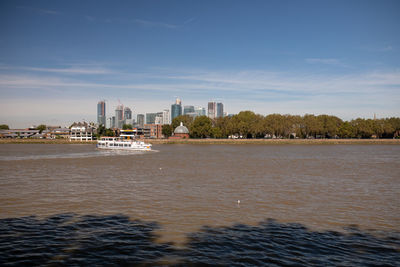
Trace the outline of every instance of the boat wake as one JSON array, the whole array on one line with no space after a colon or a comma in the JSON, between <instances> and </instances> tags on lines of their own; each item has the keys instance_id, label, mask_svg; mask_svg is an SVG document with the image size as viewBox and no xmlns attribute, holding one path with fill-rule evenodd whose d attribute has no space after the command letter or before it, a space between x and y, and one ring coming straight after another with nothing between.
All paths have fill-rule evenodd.
<instances>
[{"instance_id":1,"label":"boat wake","mask_svg":"<svg viewBox=\"0 0 400 267\"><path fill-rule=\"evenodd\" d=\"M144 151L140 151L118 150L97 150L89 152L68 153L50 154L43 154L16 156L0 156L0 161L8 161L31 160L55 159L63 159L84 158L101 157L118 156L139 155L143 155L152 152L159 152L158 150Z\"/></svg>"}]
</instances>

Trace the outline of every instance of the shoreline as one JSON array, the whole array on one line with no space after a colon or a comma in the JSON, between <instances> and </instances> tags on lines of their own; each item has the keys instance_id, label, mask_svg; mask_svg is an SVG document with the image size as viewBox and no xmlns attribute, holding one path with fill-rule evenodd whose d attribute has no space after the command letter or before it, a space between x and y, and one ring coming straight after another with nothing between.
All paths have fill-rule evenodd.
<instances>
[{"instance_id":1,"label":"shoreline","mask_svg":"<svg viewBox=\"0 0 400 267\"><path fill-rule=\"evenodd\" d=\"M152 144L179 144L202 145L279 145L400 145L400 139L177 139L141 139L141 141ZM97 140L91 141L73 141L58 139L0 139L0 144L54 144L96 144Z\"/></svg>"}]
</instances>

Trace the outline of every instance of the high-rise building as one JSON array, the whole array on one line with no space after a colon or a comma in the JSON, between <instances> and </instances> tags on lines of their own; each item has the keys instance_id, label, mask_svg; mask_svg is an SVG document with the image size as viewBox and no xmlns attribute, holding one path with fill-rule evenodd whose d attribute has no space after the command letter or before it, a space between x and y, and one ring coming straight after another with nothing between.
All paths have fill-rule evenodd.
<instances>
[{"instance_id":1,"label":"high-rise building","mask_svg":"<svg viewBox=\"0 0 400 267\"><path fill-rule=\"evenodd\" d=\"M201 107L196 107L195 110L196 116L204 116L206 115L206 111L205 108Z\"/></svg>"},{"instance_id":2,"label":"high-rise building","mask_svg":"<svg viewBox=\"0 0 400 267\"><path fill-rule=\"evenodd\" d=\"M124 120L123 114L124 116L123 109L124 111L123 105L118 105L116 109L115 110L115 127L118 128L122 128L123 124L123 118Z\"/></svg>"},{"instance_id":3,"label":"high-rise building","mask_svg":"<svg viewBox=\"0 0 400 267\"><path fill-rule=\"evenodd\" d=\"M97 121L99 125L106 125L106 106L105 101L99 101L97 105Z\"/></svg>"},{"instance_id":4,"label":"high-rise building","mask_svg":"<svg viewBox=\"0 0 400 267\"><path fill-rule=\"evenodd\" d=\"M171 124L170 115L170 111L168 109L164 109L166 110L163 110L163 123L161 124Z\"/></svg>"},{"instance_id":5,"label":"high-rise building","mask_svg":"<svg viewBox=\"0 0 400 267\"><path fill-rule=\"evenodd\" d=\"M155 120L157 115L157 113L146 113L146 124L155 124Z\"/></svg>"},{"instance_id":6,"label":"high-rise building","mask_svg":"<svg viewBox=\"0 0 400 267\"><path fill-rule=\"evenodd\" d=\"M216 106L216 102L208 102L208 117L211 119L215 119L216 117L216 111L217 113Z\"/></svg>"},{"instance_id":7,"label":"high-rise building","mask_svg":"<svg viewBox=\"0 0 400 267\"><path fill-rule=\"evenodd\" d=\"M184 110L183 115L187 115L189 113L194 113L195 111L194 106L188 105L190 106L184 106Z\"/></svg>"},{"instance_id":8,"label":"high-rise building","mask_svg":"<svg viewBox=\"0 0 400 267\"><path fill-rule=\"evenodd\" d=\"M116 120L115 116L112 116L111 121L111 128L116 128Z\"/></svg>"},{"instance_id":9,"label":"high-rise building","mask_svg":"<svg viewBox=\"0 0 400 267\"><path fill-rule=\"evenodd\" d=\"M129 107L125 107L124 110L124 119L131 120L132 118L132 111Z\"/></svg>"},{"instance_id":10,"label":"high-rise building","mask_svg":"<svg viewBox=\"0 0 400 267\"><path fill-rule=\"evenodd\" d=\"M223 103L217 103L217 110L216 117L219 118L224 117Z\"/></svg>"},{"instance_id":11,"label":"high-rise building","mask_svg":"<svg viewBox=\"0 0 400 267\"><path fill-rule=\"evenodd\" d=\"M157 112L156 115L154 124L163 124L163 112Z\"/></svg>"},{"instance_id":12,"label":"high-rise building","mask_svg":"<svg viewBox=\"0 0 400 267\"><path fill-rule=\"evenodd\" d=\"M138 114L137 117L137 121L138 127L139 127L143 128L144 126L144 114Z\"/></svg>"},{"instance_id":13,"label":"high-rise building","mask_svg":"<svg viewBox=\"0 0 400 267\"><path fill-rule=\"evenodd\" d=\"M175 118L181 115L182 115L182 108L181 101L178 97L175 104L171 105L171 121Z\"/></svg>"},{"instance_id":14,"label":"high-rise building","mask_svg":"<svg viewBox=\"0 0 400 267\"><path fill-rule=\"evenodd\" d=\"M132 111L129 107L125 107L124 110L124 124L131 124L131 125L133 124L132 115Z\"/></svg>"}]
</instances>

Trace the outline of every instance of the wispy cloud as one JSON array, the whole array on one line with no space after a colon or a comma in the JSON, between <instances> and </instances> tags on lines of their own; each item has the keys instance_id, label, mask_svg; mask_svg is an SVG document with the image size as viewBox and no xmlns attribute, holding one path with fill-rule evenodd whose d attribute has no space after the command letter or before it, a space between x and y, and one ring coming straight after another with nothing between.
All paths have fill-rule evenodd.
<instances>
[{"instance_id":1,"label":"wispy cloud","mask_svg":"<svg viewBox=\"0 0 400 267\"><path fill-rule=\"evenodd\" d=\"M393 49L394 48L390 45L388 45L386 46L382 48L381 47L381 51L385 52L388 51L392 51Z\"/></svg>"},{"instance_id":2,"label":"wispy cloud","mask_svg":"<svg viewBox=\"0 0 400 267\"><path fill-rule=\"evenodd\" d=\"M47 72L51 73L70 74L93 75L99 75L110 74L114 73L114 72L108 69L99 67L91 68L93 67L81 67L79 64L77 67L59 68L52 68L30 67L18 67L0 66L0 69L13 70L18 70L36 72Z\"/></svg>"},{"instance_id":3,"label":"wispy cloud","mask_svg":"<svg viewBox=\"0 0 400 267\"><path fill-rule=\"evenodd\" d=\"M95 17L87 15L86 14L85 19L90 22L94 22L96 20Z\"/></svg>"},{"instance_id":4,"label":"wispy cloud","mask_svg":"<svg viewBox=\"0 0 400 267\"><path fill-rule=\"evenodd\" d=\"M377 93L397 91L400 87L400 71L382 72L373 72L349 75L322 75L298 73L258 71L254 70L233 72L211 71L165 71L149 73L137 73L121 72L108 69L101 69L67 68L63 69L55 68L41 68L23 67L19 69L33 71L32 75L20 74L0 74L0 85L4 89L8 86L14 86L30 88L44 86L78 88L91 88L140 89L144 90L194 92L200 93L206 90L228 92L238 92L252 94L272 93L279 94L312 94ZM101 79L115 82L103 83L85 79L79 74L99 74L105 76ZM55 73L51 76L34 75L35 72ZM71 74L71 76L56 76L64 73ZM112 79L118 74L117 79Z\"/></svg>"},{"instance_id":5,"label":"wispy cloud","mask_svg":"<svg viewBox=\"0 0 400 267\"><path fill-rule=\"evenodd\" d=\"M270 72L261 70L225 71L156 69L143 73L122 72L115 70L102 74L101 78L81 75L82 71L78 69L69 70L70 75L65 75L64 70L48 68L30 68L35 70L29 73L6 73L0 74L0 88L2 95L0 102L0 115L6 118L13 114L5 108L7 103L19 102L24 103L46 101L45 99L65 99L59 107L59 112L67 114L74 99L81 99L89 103L101 98L112 99L119 98L139 112L154 112L169 107L172 96L181 96L186 103L205 106L208 100L215 98L221 99L226 104L226 108L231 112L249 109L259 113L266 114L275 112L296 114L313 113L317 114L326 113L337 115L343 118L353 118L357 116L366 116L375 112L392 116L399 116L400 94L400 70L365 72L367 73L342 75L337 74L325 75L311 73L289 72ZM33 114L46 114L45 107L41 110L39 104L36 112L29 110ZM11 107L25 110L28 105Z\"/></svg>"},{"instance_id":6,"label":"wispy cloud","mask_svg":"<svg viewBox=\"0 0 400 267\"><path fill-rule=\"evenodd\" d=\"M341 64L341 61L337 59L333 58L307 58L306 61L308 63L326 64L329 65L337 65Z\"/></svg>"},{"instance_id":7,"label":"wispy cloud","mask_svg":"<svg viewBox=\"0 0 400 267\"><path fill-rule=\"evenodd\" d=\"M110 74L113 72L107 69L98 69L78 68L25 68L25 70L35 71L42 72L50 72L68 74Z\"/></svg>"},{"instance_id":8,"label":"wispy cloud","mask_svg":"<svg viewBox=\"0 0 400 267\"><path fill-rule=\"evenodd\" d=\"M27 6L18 6L15 8L22 9L23 9L37 13L44 14L56 15L60 14L59 12L51 9L47 9L31 7Z\"/></svg>"},{"instance_id":9,"label":"wispy cloud","mask_svg":"<svg viewBox=\"0 0 400 267\"><path fill-rule=\"evenodd\" d=\"M191 17L193 18L190 18L185 21L184 22L183 24L185 25L191 23L197 19L195 17Z\"/></svg>"},{"instance_id":10,"label":"wispy cloud","mask_svg":"<svg viewBox=\"0 0 400 267\"><path fill-rule=\"evenodd\" d=\"M387 45L375 46L365 46L361 47L361 50L364 50L370 52L388 52L393 51L395 50L393 46L388 44Z\"/></svg>"},{"instance_id":11,"label":"wispy cloud","mask_svg":"<svg viewBox=\"0 0 400 267\"><path fill-rule=\"evenodd\" d=\"M148 20L142 19L136 18L138 19L134 19L114 18L108 18L102 21L109 23L113 23L132 24L136 24L140 25L144 27L172 29L176 29L181 28L193 21L195 19L189 19L183 23L181 24L175 24L157 21Z\"/></svg>"},{"instance_id":12,"label":"wispy cloud","mask_svg":"<svg viewBox=\"0 0 400 267\"><path fill-rule=\"evenodd\" d=\"M161 27L171 29L175 29L180 27L180 26L173 24L166 23L153 21L146 20L140 19L135 19L134 21L139 24L144 25L142 26L155 27Z\"/></svg>"}]
</instances>

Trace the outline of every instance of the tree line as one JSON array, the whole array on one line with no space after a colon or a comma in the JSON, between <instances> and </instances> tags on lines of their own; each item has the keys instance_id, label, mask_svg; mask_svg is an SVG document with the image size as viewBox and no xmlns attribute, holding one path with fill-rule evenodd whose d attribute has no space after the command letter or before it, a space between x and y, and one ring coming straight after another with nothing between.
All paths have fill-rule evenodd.
<instances>
[{"instance_id":1,"label":"tree line","mask_svg":"<svg viewBox=\"0 0 400 267\"><path fill-rule=\"evenodd\" d=\"M264 116L250 111L243 111L238 114L233 116L220 118L213 120L205 116L199 116L194 119L187 115L178 116L172 121L171 125L163 125L163 135L170 136L175 128L182 122L188 129L192 138L297 138L400 138L400 118L395 117L380 119L367 119L359 118L349 121L344 121L336 116L326 115L317 115L307 114L303 116L295 115L290 115L272 114Z\"/></svg>"}]
</instances>

